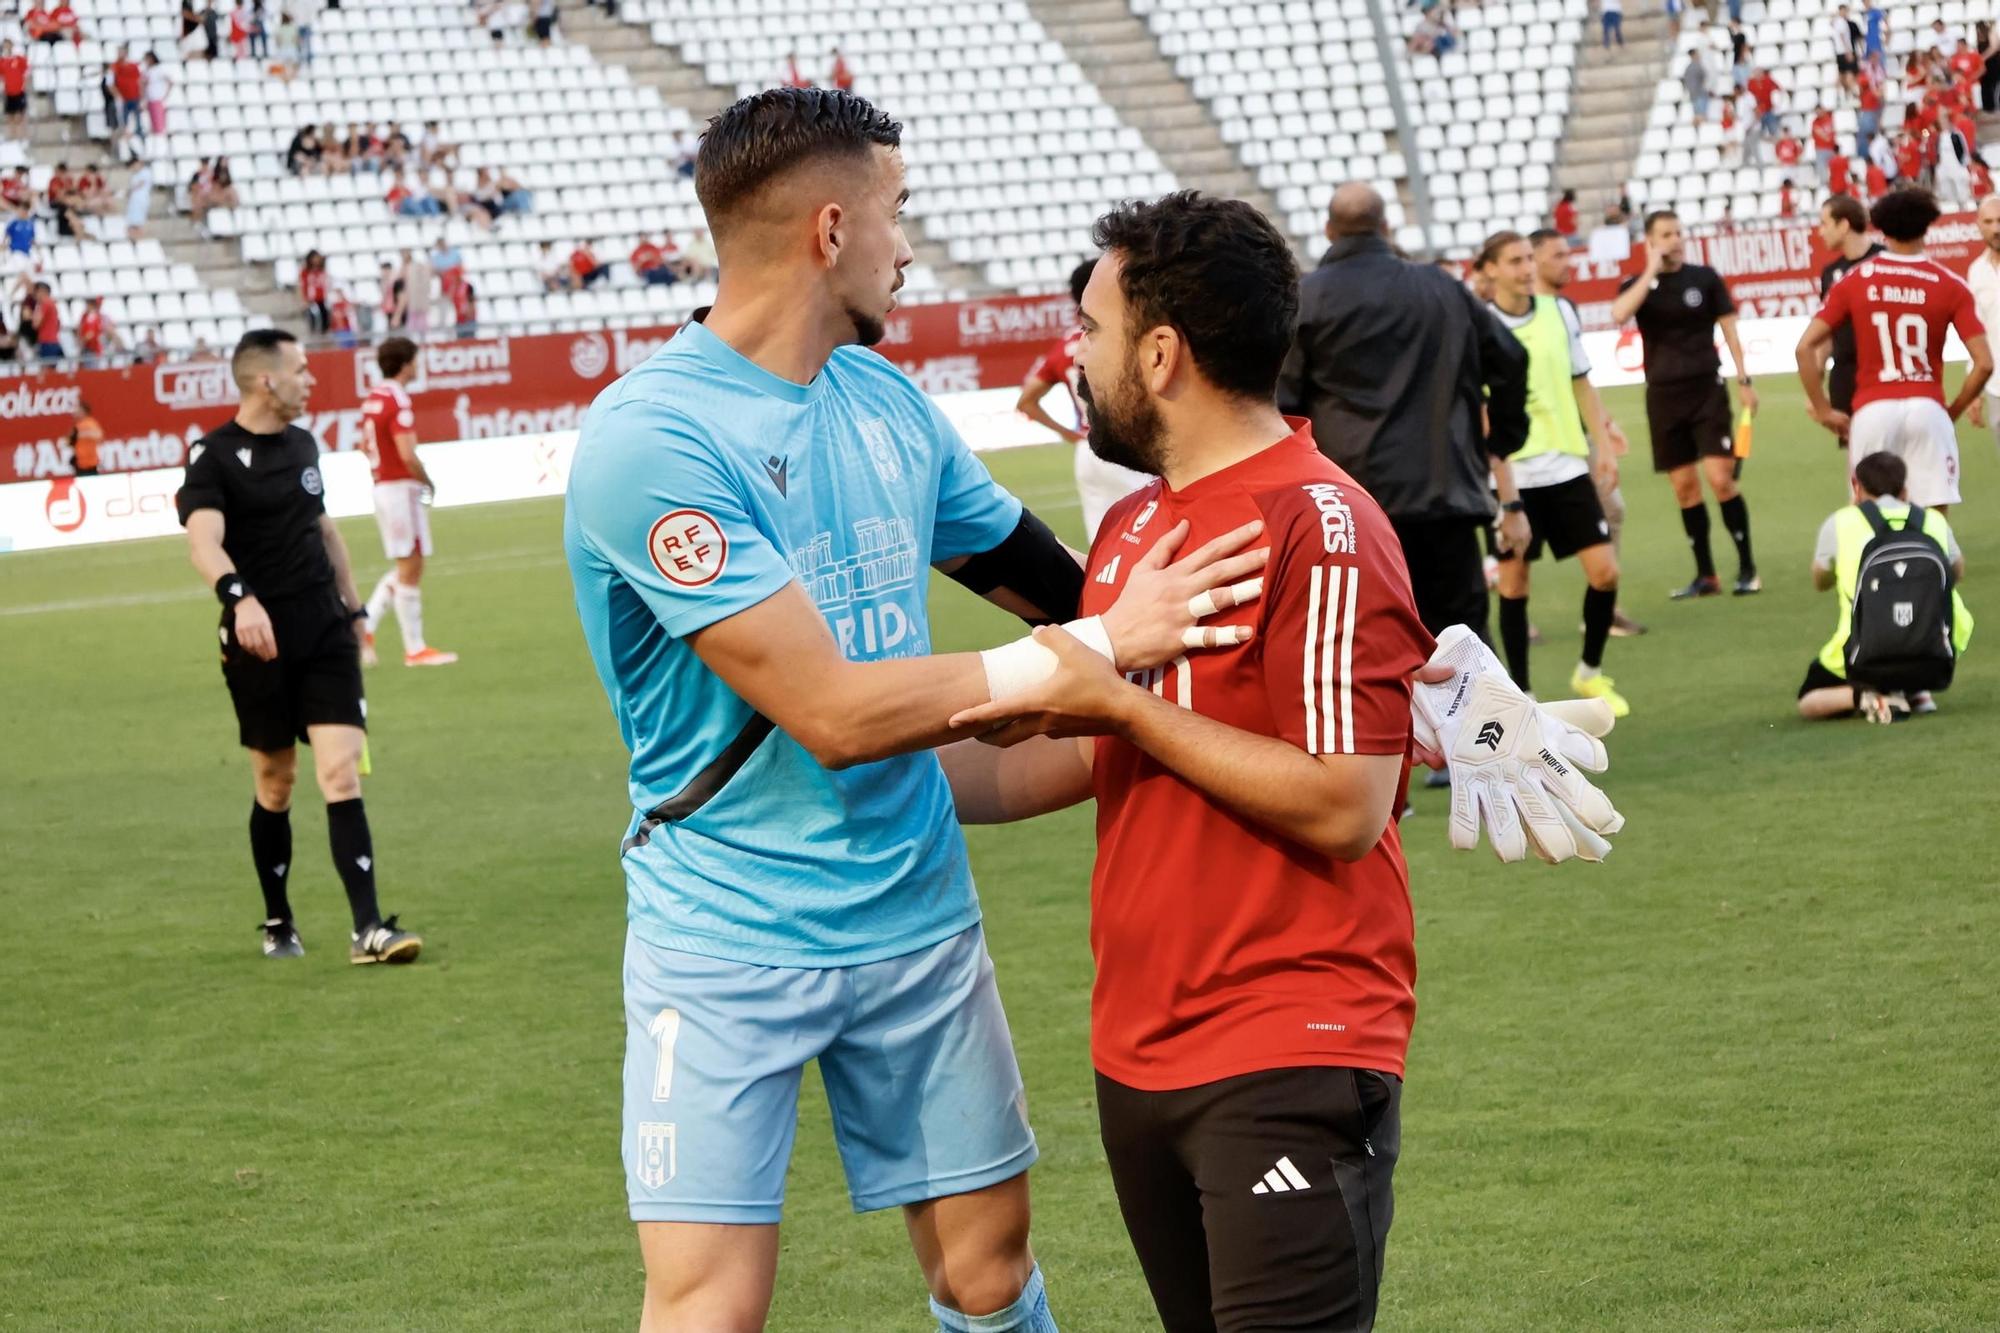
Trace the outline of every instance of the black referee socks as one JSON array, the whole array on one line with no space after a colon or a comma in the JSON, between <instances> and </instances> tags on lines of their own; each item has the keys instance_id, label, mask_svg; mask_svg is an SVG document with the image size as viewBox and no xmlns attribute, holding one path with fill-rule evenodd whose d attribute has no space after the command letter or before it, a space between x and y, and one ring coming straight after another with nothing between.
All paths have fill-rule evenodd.
<instances>
[{"instance_id":1,"label":"black referee socks","mask_svg":"<svg viewBox=\"0 0 2000 1333\"><path fill-rule=\"evenodd\" d=\"M253 800L249 826L251 849L266 907L266 918L290 922L292 917L287 894L287 881L292 852L292 834L288 811L269 811Z\"/></svg>"},{"instance_id":2,"label":"black referee socks","mask_svg":"<svg viewBox=\"0 0 2000 1333\"><path fill-rule=\"evenodd\" d=\"M1510 676L1518 687L1524 691L1529 689L1529 644L1528 599L1502 596L1498 599L1499 632Z\"/></svg>"},{"instance_id":3,"label":"black referee socks","mask_svg":"<svg viewBox=\"0 0 2000 1333\"><path fill-rule=\"evenodd\" d=\"M1681 518L1695 559L1698 578L1713 578L1716 574L1710 543L1710 521L1705 504L1699 502L1681 510Z\"/></svg>"},{"instance_id":4,"label":"black referee socks","mask_svg":"<svg viewBox=\"0 0 2000 1333\"><path fill-rule=\"evenodd\" d=\"M1719 511L1725 528L1729 533L1737 549L1740 571L1746 575L1755 571L1755 563L1752 553L1747 505L1743 497L1739 494L1728 500L1719 502Z\"/></svg>"},{"instance_id":5,"label":"black referee socks","mask_svg":"<svg viewBox=\"0 0 2000 1333\"><path fill-rule=\"evenodd\" d=\"M1600 668L1606 643L1614 622L1618 593L1616 587L1602 590L1586 586L1583 602L1583 639L1581 659L1583 665L1592 668Z\"/></svg>"},{"instance_id":6,"label":"black referee socks","mask_svg":"<svg viewBox=\"0 0 2000 1333\"><path fill-rule=\"evenodd\" d=\"M380 921L373 868L372 842L361 797L330 803L326 806L329 837L333 859L348 895L356 934Z\"/></svg>"}]
</instances>

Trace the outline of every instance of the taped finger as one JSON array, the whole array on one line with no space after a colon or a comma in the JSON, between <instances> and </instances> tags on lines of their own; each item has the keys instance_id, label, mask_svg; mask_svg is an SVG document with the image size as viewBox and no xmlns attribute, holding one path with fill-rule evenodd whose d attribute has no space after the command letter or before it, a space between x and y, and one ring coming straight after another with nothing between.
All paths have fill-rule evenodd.
<instances>
[{"instance_id":1,"label":"taped finger","mask_svg":"<svg viewBox=\"0 0 2000 1333\"><path fill-rule=\"evenodd\" d=\"M1188 608L1190 615L1199 619L1245 604L1259 597L1263 589L1263 581L1261 577L1201 592L1189 600Z\"/></svg>"},{"instance_id":2,"label":"taped finger","mask_svg":"<svg viewBox=\"0 0 2000 1333\"><path fill-rule=\"evenodd\" d=\"M1225 625L1221 626L1195 626L1184 630L1181 635L1184 646L1197 649L1235 646L1249 641L1254 635L1253 627L1245 625Z\"/></svg>"}]
</instances>

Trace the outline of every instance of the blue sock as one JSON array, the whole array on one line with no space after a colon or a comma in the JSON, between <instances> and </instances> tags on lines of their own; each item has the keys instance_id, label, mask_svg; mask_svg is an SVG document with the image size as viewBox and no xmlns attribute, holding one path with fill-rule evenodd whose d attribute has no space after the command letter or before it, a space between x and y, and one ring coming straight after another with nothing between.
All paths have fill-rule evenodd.
<instances>
[{"instance_id":1,"label":"blue sock","mask_svg":"<svg viewBox=\"0 0 2000 1333\"><path fill-rule=\"evenodd\" d=\"M1020 1295L1012 1305L991 1314L974 1316L949 1309L933 1299L930 1308L942 1333L1060 1333L1050 1310L1042 1274L1038 1264L1033 1269Z\"/></svg>"}]
</instances>

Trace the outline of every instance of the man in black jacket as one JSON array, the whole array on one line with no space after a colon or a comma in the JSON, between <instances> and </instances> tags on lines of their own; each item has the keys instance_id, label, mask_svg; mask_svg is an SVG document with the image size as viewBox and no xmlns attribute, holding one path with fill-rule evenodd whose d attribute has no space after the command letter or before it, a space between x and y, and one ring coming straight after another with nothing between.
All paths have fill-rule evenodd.
<instances>
[{"instance_id":1,"label":"man in black jacket","mask_svg":"<svg viewBox=\"0 0 2000 1333\"><path fill-rule=\"evenodd\" d=\"M1297 336L1277 386L1282 410L1310 417L1319 448L1361 482L1389 516L1401 540L1420 616L1433 634L1460 622L1487 638L1488 602L1478 531L1494 518L1489 473L1502 499L1501 531L1506 549L1525 549L1531 537L1505 460L1526 438L1527 351L1458 280L1434 266L1405 261L1391 249L1382 196L1364 183L1348 183L1334 193L1326 233L1332 245L1319 267L1303 279Z\"/></svg>"}]
</instances>

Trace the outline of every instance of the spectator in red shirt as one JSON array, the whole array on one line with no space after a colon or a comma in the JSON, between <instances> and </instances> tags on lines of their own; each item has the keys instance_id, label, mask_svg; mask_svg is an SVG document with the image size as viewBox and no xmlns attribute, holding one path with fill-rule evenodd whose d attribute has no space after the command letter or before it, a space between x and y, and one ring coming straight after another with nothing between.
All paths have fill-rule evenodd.
<instances>
[{"instance_id":1,"label":"spectator in red shirt","mask_svg":"<svg viewBox=\"0 0 2000 1333\"><path fill-rule=\"evenodd\" d=\"M1870 67L1864 65L1858 77L1857 154L1863 157L1868 157L1870 144L1879 131L1882 102L1880 80Z\"/></svg>"},{"instance_id":2,"label":"spectator in red shirt","mask_svg":"<svg viewBox=\"0 0 2000 1333\"><path fill-rule=\"evenodd\" d=\"M1766 68L1759 66L1745 85L1753 99L1762 131L1766 135L1775 135L1779 132L1780 120L1774 106L1775 97L1784 90Z\"/></svg>"},{"instance_id":3,"label":"spectator in red shirt","mask_svg":"<svg viewBox=\"0 0 2000 1333\"><path fill-rule=\"evenodd\" d=\"M56 26L51 11L39 0L35 2L21 18L22 31L29 42L41 41L52 45L60 42L64 37Z\"/></svg>"},{"instance_id":4,"label":"spectator in red shirt","mask_svg":"<svg viewBox=\"0 0 2000 1333\"><path fill-rule=\"evenodd\" d=\"M120 105L116 129L121 138L136 128L141 139L147 137L147 126L142 114L143 106L144 72L139 64L132 59L129 46L122 46L112 68L112 81Z\"/></svg>"},{"instance_id":5,"label":"spectator in red shirt","mask_svg":"<svg viewBox=\"0 0 2000 1333\"><path fill-rule=\"evenodd\" d=\"M853 74L840 49L836 45L831 52L832 62L830 81L833 87L844 92L851 92L855 84Z\"/></svg>"},{"instance_id":6,"label":"spectator in red shirt","mask_svg":"<svg viewBox=\"0 0 2000 1333\"><path fill-rule=\"evenodd\" d=\"M1914 135L1905 134L1898 143L1896 148L1897 180L1901 182L1916 182L1921 173L1925 154L1923 146Z\"/></svg>"},{"instance_id":7,"label":"spectator in red shirt","mask_svg":"<svg viewBox=\"0 0 2000 1333\"><path fill-rule=\"evenodd\" d=\"M1962 37L1956 44L1955 49L1947 62L1954 81L1962 85L1970 82L1975 89L1984 70L1984 61Z\"/></svg>"},{"instance_id":8,"label":"spectator in red shirt","mask_svg":"<svg viewBox=\"0 0 2000 1333\"><path fill-rule=\"evenodd\" d=\"M1882 168L1871 159L1867 164L1865 176L1867 194L1871 202L1887 193L1889 188L1889 181Z\"/></svg>"},{"instance_id":9,"label":"spectator in red shirt","mask_svg":"<svg viewBox=\"0 0 2000 1333\"><path fill-rule=\"evenodd\" d=\"M1574 242L1577 235L1577 215L1576 192L1572 189L1565 189L1553 210L1553 229L1569 241Z\"/></svg>"},{"instance_id":10,"label":"spectator in red shirt","mask_svg":"<svg viewBox=\"0 0 2000 1333\"><path fill-rule=\"evenodd\" d=\"M0 93L4 93L4 110L7 137L25 140L28 136L26 121L30 67L27 55L18 51L11 39L0 41Z\"/></svg>"},{"instance_id":11,"label":"spectator in red shirt","mask_svg":"<svg viewBox=\"0 0 2000 1333\"><path fill-rule=\"evenodd\" d=\"M787 54L785 67L781 81L781 86L792 88L803 88L811 86L810 81L802 74L795 51Z\"/></svg>"},{"instance_id":12,"label":"spectator in red shirt","mask_svg":"<svg viewBox=\"0 0 2000 1333\"><path fill-rule=\"evenodd\" d=\"M673 285L677 280L677 276L668 264L665 251L648 236L642 234L630 257L631 267L646 285Z\"/></svg>"},{"instance_id":13,"label":"spectator in red shirt","mask_svg":"<svg viewBox=\"0 0 2000 1333\"><path fill-rule=\"evenodd\" d=\"M108 353L123 351L123 343L113 323L103 310L103 296L92 296L78 324L77 331L80 351L88 364L102 364Z\"/></svg>"},{"instance_id":14,"label":"spectator in red shirt","mask_svg":"<svg viewBox=\"0 0 2000 1333\"><path fill-rule=\"evenodd\" d=\"M1778 140L1775 147L1776 160L1782 165L1788 167L1797 165L1803 154L1802 146L1796 137L1788 134Z\"/></svg>"},{"instance_id":15,"label":"spectator in red shirt","mask_svg":"<svg viewBox=\"0 0 2000 1333\"><path fill-rule=\"evenodd\" d=\"M336 346L344 349L353 347L356 343L356 313L350 297L344 288L335 286L330 297L328 330Z\"/></svg>"},{"instance_id":16,"label":"spectator in red shirt","mask_svg":"<svg viewBox=\"0 0 2000 1333\"><path fill-rule=\"evenodd\" d=\"M580 289L586 290L610 274L610 265L599 263L591 250L588 242L579 240L569 259L569 266Z\"/></svg>"},{"instance_id":17,"label":"spectator in red shirt","mask_svg":"<svg viewBox=\"0 0 2000 1333\"><path fill-rule=\"evenodd\" d=\"M33 330L40 358L47 363L63 359L65 350L61 340L61 318L60 305L53 296L51 286L46 282L37 282L22 309L22 325Z\"/></svg>"},{"instance_id":18,"label":"spectator in red shirt","mask_svg":"<svg viewBox=\"0 0 2000 1333\"><path fill-rule=\"evenodd\" d=\"M32 205L33 195L26 167L17 167L10 175L0 181L0 203L10 208L25 205Z\"/></svg>"},{"instance_id":19,"label":"spectator in red shirt","mask_svg":"<svg viewBox=\"0 0 2000 1333\"><path fill-rule=\"evenodd\" d=\"M1850 170L1849 161L1845 156L1835 154L1827 164L1827 186L1831 194L1849 194L1850 178Z\"/></svg>"},{"instance_id":20,"label":"spectator in red shirt","mask_svg":"<svg viewBox=\"0 0 2000 1333\"><path fill-rule=\"evenodd\" d=\"M1787 177L1782 181L1779 199L1779 217L1786 219L1796 216L1796 203L1794 191L1794 184L1791 178Z\"/></svg>"},{"instance_id":21,"label":"spectator in red shirt","mask_svg":"<svg viewBox=\"0 0 2000 1333\"><path fill-rule=\"evenodd\" d=\"M1975 200L1983 200L1994 191L1990 172L1983 161L1975 154L1969 167Z\"/></svg>"},{"instance_id":22,"label":"spectator in red shirt","mask_svg":"<svg viewBox=\"0 0 2000 1333\"><path fill-rule=\"evenodd\" d=\"M1836 135L1834 114L1830 108L1822 104L1810 122L1810 135L1822 181L1828 179L1832 160L1836 155Z\"/></svg>"},{"instance_id":23,"label":"spectator in red shirt","mask_svg":"<svg viewBox=\"0 0 2000 1333\"><path fill-rule=\"evenodd\" d=\"M73 8L65 1L57 4L51 12L49 22L56 41L68 40L73 44L80 44L82 37L79 19Z\"/></svg>"},{"instance_id":24,"label":"spectator in red shirt","mask_svg":"<svg viewBox=\"0 0 2000 1333\"><path fill-rule=\"evenodd\" d=\"M330 279L324 255L315 248L307 253L300 269L299 288L301 300L306 312L310 331L316 334L328 332L330 312L328 306Z\"/></svg>"},{"instance_id":25,"label":"spectator in red shirt","mask_svg":"<svg viewBox=\"0 0 2000 1333\"><path fill-rule=\"evenodd\" d=\"M461 339L469 339L477 336L477 312L475 286L469 279L462 278L451 284L448 294L453 311L457 337Z\"/></svg>"}]
</instances>

